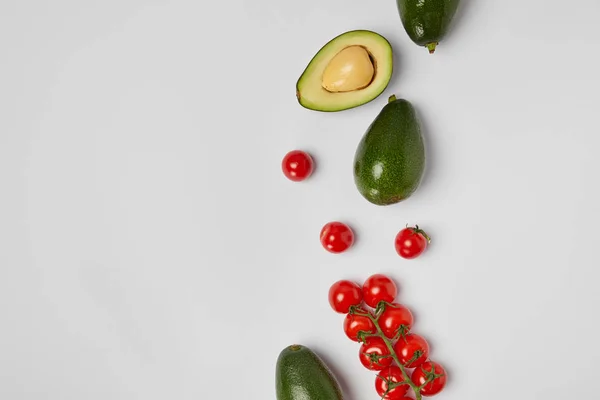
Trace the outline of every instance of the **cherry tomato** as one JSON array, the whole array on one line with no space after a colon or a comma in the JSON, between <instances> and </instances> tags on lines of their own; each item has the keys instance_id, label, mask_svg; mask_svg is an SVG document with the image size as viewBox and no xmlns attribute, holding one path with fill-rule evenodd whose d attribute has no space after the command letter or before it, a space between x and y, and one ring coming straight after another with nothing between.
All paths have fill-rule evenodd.
<instances>
[{"instance_id":1,"label":"cherry tomato","mask_svg":"<svg viewBox=\"0 0 600 400\"><path fill-rule=\"evenodd\" d=\"M334 311L341 313L348 313L351 306L360 304L362 300L362 293L359 285L353 282L346 280L341 280L334 283L329 290L329 302Z\"/></svg>"},{"instance_id":2,"label":"cherry tomato","mask_svg":"<svg viewBox=\"0 0 600 400\"><path fill-rule=\"evenodd\" d=\"M382 400L402 400L409 389L409 384L403 384L396 386L395 385L405 381L404 377L399 367L394 365L385 369L378 374L375 380L375 388L377 392ZM393 384L392 388L388 390L390 388L390 384Z\"/></svg>"},{"instance_id":3,"label":"cherry tomato","mask_svg":"<svg viewBox=\"0 0 600 400\"><path fill-rule=\"evenodd\" d=\"M418 387L424 385L421 390L421 394L424 396L432 396L441 392L445 387L447 379L447 375L445 369L438 363L428 360L419 367L414 370L411 379ZM425 383L429 381L426 385Z\"/></svg>"},{"instance_id":4,"label":"cherry tomato","mask_svg":"<svg viewBox=\"0 0 600 400\"><path fill-rule=\"evenodd\" d=\"M400 361L404 367L411 368L416 368L425 362L429 354L429 346L426 340L422 337L412 333L411 333L399 338L394 347L394 349Z\"/></svg>"},{"instance_id":5,"label":"cherry tomato","mask_svg":"<svg viewBox=\"0 0 600 400\"><path fill-rule=\"evenodd\" d=\"M395 239L395 247L398 255L406 259L414 259L424 252L430 240L429 236L422 230L417 226L404 228L398 233Z\"/></svg>"},{"instance_id":6,"label":"cherry tomato","mask_svg":"<svg viewBox=\"0 0 600 400\"><path fill-rule=\"evenodd\" d=\"M365 303L369 306L375 308L380 301L393 302L397 295L397 285L388 277L381 274L375 274L366 279L363 285L363 294Z\"/></svg>"},{"instance_id":7,"label":"cherry tomato","mask_svg":"<svg viewBox=\"0 0 600 400\"><path fill-rule=\"evenodd\" d=\"M314 167L313 158L307 153L300 150L292 150L285 155L282 161L282 170L285 176L289 179L296 182L305 180L307 178L312 174Z\"/></svg>"},{"instance_id":8,"label":"cherry tomato","mask_svg":"<svg viewBox=\"0 0 600 400\"><path fill-rule=\"evenodd\" d=\"M391 305L387 305L385 309L380 316L378 320L380 326L385 336L391 339L401 337L398 335L406 334L412 327L414 319L410 310L406 307L397 303L392 303Z\"/></svg>"},{"instance_id":9,"label":"cherry tomato","mask_svg":"<svg viewBox=\"0 0 600 400\"><path fill-rule=\"evenodd\" d=\"M364 367L373 371L381 371L392 364L393 359L388 348L383 339L379 337L369 337L361 346L359 352L359 358Z\"/></svg>"},{"instance_id":10,"label":"cherry tomato","mask_svg":"<svg viewBox=\"0 0 600 400\"><path fill-rule=\"evenodd\" d=\"M340 253L345 251L353 245L354 241L354 234L350 227L343 223L335 221L326 224L322 229L320 235L320 239L321 243L326 250L332 253Z\"/></svg>"},{"instance_id":11,"label":"cherry tomato","mask_svg":"<svg viewBox=\"0 0 600 400\"><path fill-rule=\"evenodd\" d=\"M374 324L370 318L364 316L352 314L348 314L344 321L344 330L349 339L354 341L359 342L358 334L361 330L367 333L376 333L376 328ZM356 311L362 313L368 313L364 310L357 307Z\"/></svg>"}]
</instances>

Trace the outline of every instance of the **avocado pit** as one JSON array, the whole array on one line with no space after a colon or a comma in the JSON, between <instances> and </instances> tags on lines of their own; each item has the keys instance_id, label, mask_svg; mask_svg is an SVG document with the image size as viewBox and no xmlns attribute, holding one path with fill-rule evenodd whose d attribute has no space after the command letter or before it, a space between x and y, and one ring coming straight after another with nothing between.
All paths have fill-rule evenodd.
<instances>
[{"instance_id":1,"label":"avocado pit","mask_svg":"<svg viewBox=\"0 0 600 400\"><path fill-rule=\"evenodd\" d=\"M324 70L322 78L322 87L329 92L337 93L354 91L366 88L372 82L375 75L375 67L369 53L363 46L357 45L352 45L343 49L332 58Z\"/></svg>"}]
</instances>

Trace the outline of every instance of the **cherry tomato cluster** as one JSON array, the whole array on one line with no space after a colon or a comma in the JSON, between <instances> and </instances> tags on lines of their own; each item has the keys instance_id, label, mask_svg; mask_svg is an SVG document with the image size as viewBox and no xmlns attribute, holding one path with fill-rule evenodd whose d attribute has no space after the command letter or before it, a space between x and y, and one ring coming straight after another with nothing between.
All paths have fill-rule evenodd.
<instances>
[{"instance_id":1,"label":"cherry tomato cluster","mask_svg":"<svg viewBox=\"0 0 600 400\"><path fill-rule=\"evenodd\" d=\"M418 400L425 396L432 396L441 392L446 384L446 372L440 364L429 359L430 348L428 343L423 337L412 332L414 320L412 312L405 306L397 302L398 288L394 281L384 274L375 274L366 279L362 286L348 280L337 281L329 288L329 302L334 311L346 315L343 324L344 332L350 340L360 343L359 359L363 366L369 370L378 372L375 381L375 390L383 400L412 400L406 394L411 390Z\"/></svg>"},{"instance_id":2,"label":"cherry tomato cluster","mask_svg":"<svg viewBox=\"0 0 600 400\"><path fill-rule=\"evenodd\" d=\"M322 245L329 253L341 253L349 249L354 243L354 233L348 225L342 222L336 221L325 224L321 230L320 239ZM398 233L395 239L395 248L398 255L406 259L414 259L424 252L430 240L429 236L417 226L413 227L407 227ZM314 162L312 156L307 152L300 150L292 150L285 155L282 161L282 170L285 176L292 181L296 182L300 182L305 180L311 176L314 170Z\"/></svg>"}]
</instances>

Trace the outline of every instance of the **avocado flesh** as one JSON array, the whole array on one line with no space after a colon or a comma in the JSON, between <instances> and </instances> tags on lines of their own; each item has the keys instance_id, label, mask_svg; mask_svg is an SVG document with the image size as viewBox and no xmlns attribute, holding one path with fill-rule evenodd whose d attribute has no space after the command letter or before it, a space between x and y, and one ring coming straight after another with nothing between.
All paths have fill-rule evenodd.
<instances>
[{"instance_id":1,"label":"avocado flesh","mask_svg":"<svg viewBox=\"0 0 600 400\"><path fill-rule=\"evenodd\" d=\"M356 30L341 34L327 43L312 59L296 83L296 95L299 103L304 107L311 110L327 112L336 112L360 106L377 98L385 89L389 83L393 70L393 54L391 45L385 38L375 32L364 30ZM373 62L375 69L374 76L370 84L361 89L345 92L330 92L322 87L323 74L330 61L341 51L349 46L362 46L367 50Z\"/></svg>"},{"instance_id":2,"label":"avocado flesh","mask_svg":"<svg viewBox=\"0 0 600 400\"><path fill-rule=\"evenodd\" d=\"M460 0L422 0L418 1L410 0L397 0L397 5L403 26L408 35L415 44L429 48L430 53L434 52L438 43L445 37L458 7Z\"/></svg>"},{"instance_id":3,"label":"avocado flesh","mask_svg":"<svg viewBox=\"0 0 600 400\"><path fill-rule=\"evenodd\" d=\"M419 120L411 103L403 99L397 99L392 95L387 104L381 111L366 131L357 148L354 160L354 178L357 189L365 199L376 205L384 206L400 202L411 196L419 186L425 169L425 149Z\"/></svg>"},{"instance_id":4,"label":"avocado flesh","mask_svg":"<svg viewBox=\"0 0 600 400\"><path fill-rule=\"evenodd\" d=\"M310 349L301 345L291 345L282 350L277 360L276 369L276 400L343 400L343 395L338 382L333 374L325 363Z\"/></svg>"}]
</instances>

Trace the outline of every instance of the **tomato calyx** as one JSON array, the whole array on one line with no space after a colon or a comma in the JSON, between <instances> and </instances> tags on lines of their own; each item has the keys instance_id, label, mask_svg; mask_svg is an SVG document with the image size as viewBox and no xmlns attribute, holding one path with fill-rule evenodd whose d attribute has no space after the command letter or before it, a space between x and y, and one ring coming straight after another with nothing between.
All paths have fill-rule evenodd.
<instances>
[{"instance_id":1,"label":"tomato calyx","mask_svg":"<svg viewBox=\"0 0 600 400\"><path fill-rule=\"evenodd\" d=\"M445 387L447 379L447 375L445 369L438 363L428 359L420 368L416 368L413 372L411 378L413 382L419 389L421 396L433 396L441 392Z\"/></svg>"},{"instance_id":2,"label":"tomato calyx","mask_svg":"<svg viewBox=\"0 0 600 400\"><path fill-rule=\"evenodd\" d=\"M399 338L406 339L406 335L410 332L410 327L406 326L407 325L402 324L398 329L396 334L392 340L395 341L401 339Z\"/></svg>"},{"instance_id":3,"label":"tomato calyx","mask_svg":"<svg viewBox=\"0 0 600 400\"><path fill-rule=\"evenodd\" d=\"M428 243L431 243L431 239L430 237L424 230L420 229L418 225L415 225L415 227L409 227L407 223L406 228L413 232L413 234L417 235L420 234L426 239Z\"/></svg>"},{"instance_id":4,"label":"tomato calyx","mask_svg":"<svg viewBox=\"0 0 600 400\"><path fill-rule=\"evenodd\" d=\"M429 361L420 366L420 368L424 375L426 379L426 381L419 387L420 389L421 390L430 383L434 381L434 380L445 376L445 374L444 373L438 374L435 373L435 366L432 361ZM426 370L424 367L429 364L431 368L431 371Z\"/></svg>"},{"instance_id":5,"label":"tomato calyx","mask_svg":"<svg viewBox=\"0 0 600 400\"><path fill-rule=\"evenodd\" d=\"M384 300L381 300L377 305L375 311L375 315L376 315L378 319L384 311L385 311L387 307L392 306L392 304Z\"/></svg>"},{"instance_id":6,"label":"tomato calyx","mask_svg":"<svg viewBox=\"0 0 600 400\"><path fill-rule=\"evenodd\" d=\"M420 358L425 354L422 350L418 349L419 350L415 350L412 357L404 364L404 367L409 368L411 367L409 366Z\"/></svg>"},{"instance_id":7,"label":"tomato calyx","mask_svg":"<svg viewBox=\"0 0 600 400\"><path fill-rule=\"evenodd\" d=\"M383 363L381 363L381 360L391 358L391 355L387 354L388 355L380 355L375 353L369 352L363 352L362 354L367 357L372 365L375 365L381 367L386 367L387 365Z\"/></svg>"},{"instance_id":8,"label":"tomato calyx","mask_svg":"<svg viewBox=\"0 0 600 400\"><path fill-rule=\"evenodd\" d=\"M395 388L406 385L410 385L410 380L406 380L406 379L400 382L396 382L391 378L382 377L381 375L378 375L378 379L382 379L385 383L387 387L386 389L381 396L381 399L386 399L387 397Z\"/></svg>"},{"instance_id":9,"label":"tomato calyx","mask_svg":"<svg viewBox=\"0 0 600 400\"><path fill-rule=\"evenodd\" d=\"M369 337L377 337L378 335L377 333L373 333L364 331L359 331L357 335L358 339L360 343L365 343Z\"/></svg>"}]
</instances>

